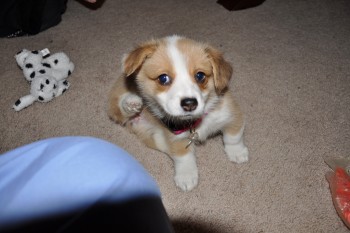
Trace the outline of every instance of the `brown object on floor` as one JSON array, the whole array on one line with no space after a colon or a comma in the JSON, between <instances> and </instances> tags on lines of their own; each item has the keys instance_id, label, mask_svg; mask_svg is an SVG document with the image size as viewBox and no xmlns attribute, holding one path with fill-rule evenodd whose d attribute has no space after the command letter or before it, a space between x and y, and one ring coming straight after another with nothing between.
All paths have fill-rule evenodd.
<instances>
[{"instance_id":1,"label":"brown object on floor","mask_svg":"<svg viewBox=\"0 0 350 233\"><path fill-rule=\"evenodd\" d=\"M263 3L266 0L218 0L217 3L223 6L230 11L242 10L245 9L257 6Z\"/></svg>"}]
</instances>

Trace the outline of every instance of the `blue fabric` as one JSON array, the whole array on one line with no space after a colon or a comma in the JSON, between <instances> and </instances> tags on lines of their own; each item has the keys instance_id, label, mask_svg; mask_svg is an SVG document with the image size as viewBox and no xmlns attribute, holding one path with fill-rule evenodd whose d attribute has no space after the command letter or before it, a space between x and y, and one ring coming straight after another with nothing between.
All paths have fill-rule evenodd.
<instances>
[{"instance_id":1,"label":"blue fabric","mask_svg":"<svg viewBox=\"0 0 350 233\"><path fill-rule=\"evenodd\" d=\"M63 137L61 138L53 138L33 143L8 152L0 156L0 227L4 225L70 211L81 208L87 208L99 201L119 202L143 196L160 196L160 191L155 181L135 159L123 150L110 143L99 139L87 137Z\"/></svg>"}]
</instances>

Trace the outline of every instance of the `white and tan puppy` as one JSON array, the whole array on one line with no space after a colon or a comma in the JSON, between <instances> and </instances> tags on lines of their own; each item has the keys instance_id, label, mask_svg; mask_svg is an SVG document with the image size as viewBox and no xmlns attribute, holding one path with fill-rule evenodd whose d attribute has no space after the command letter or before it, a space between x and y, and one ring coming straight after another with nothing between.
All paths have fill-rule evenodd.
<instances>
[{"instance_id":1,"label":"white and tan puppy","mask_svg":"<svg viewBox=\"0 0 350 233\"><path fill-rule=\"evenodd\" d=\"M221 53L209 45L201 43L180 36L171 36L157 40L152 40L140 45L128 54L123 61L123 74L117 80L111 91L109 99L109 114L110 118L120 124L125 125L140 138L148 146L166 153L173 159L175 168L175 179L176 185L186 192L192 189L198 184L198 172L196 161L194 144L206 140L209 136L222 133L226 153L232 162L240 163L248 161L248 150L242 139L244 124L243 117L238 105L234 100L228 88L232 73L232 67L223 57Z\"/></svg>"}]
</instances>

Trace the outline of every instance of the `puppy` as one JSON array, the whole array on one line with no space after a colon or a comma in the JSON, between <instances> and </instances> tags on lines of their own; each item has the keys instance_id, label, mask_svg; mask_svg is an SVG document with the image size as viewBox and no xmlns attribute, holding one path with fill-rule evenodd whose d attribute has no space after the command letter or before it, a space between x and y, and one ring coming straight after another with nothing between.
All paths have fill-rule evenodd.
<instances>
[{"instance_id":1,"label":"puppy","mask_svg":"<svg viewBox=\"0 0 350 233\"><path fill-rule=\"evenodd\" d=\"M108 114L111 119L120 124L128 127L134 133L148 146L168 154L174 161L176 185L184 191L192 190L198 183L198 169L196 164L195 149L194 145L198 142L203 142L210 136L222 133L225 151L231 161L241 163L248 161L248 148L244 145L242 137L244 126L244 120L238 104L234 100L228 88L232 73L232 67L223 57L221 53L211 46L179 36L171 36L157 40L152 40L140 45L124 57L123 64L123 74L117 80L110 93Z\"/></svg>"}]
</instances>

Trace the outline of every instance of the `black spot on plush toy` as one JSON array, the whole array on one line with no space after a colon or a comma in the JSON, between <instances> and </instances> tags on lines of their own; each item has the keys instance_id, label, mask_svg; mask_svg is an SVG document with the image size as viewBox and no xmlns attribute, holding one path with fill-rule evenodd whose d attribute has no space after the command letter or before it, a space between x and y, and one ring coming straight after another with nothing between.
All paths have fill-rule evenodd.
<instances>
[{"instance_id":1,"label":"black spot on plush toy","mask_svg":"<svg viewBox=\"0 0 350 233\"><path fill-rule=\"evenodd\" d=\"M70 60L66 54L61 52L51 55L47 49L39 51L31 51L24 49L16 54L15 57L18 65L22 70L25 78L31 85L30 94L22 97L16 101L13 107L15 111L19 111L27 107L36 101L41 102L47 102L52 100L52 99L61 95L70 87L70 83L67 80L68 76L74 71L74 65Z\"/></svg>"}]
</instances>

